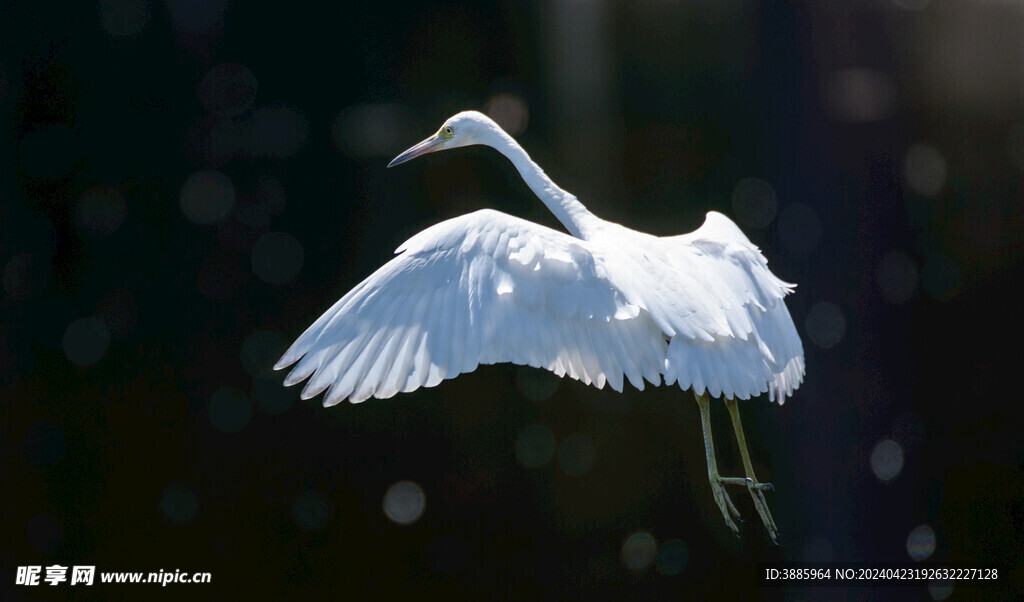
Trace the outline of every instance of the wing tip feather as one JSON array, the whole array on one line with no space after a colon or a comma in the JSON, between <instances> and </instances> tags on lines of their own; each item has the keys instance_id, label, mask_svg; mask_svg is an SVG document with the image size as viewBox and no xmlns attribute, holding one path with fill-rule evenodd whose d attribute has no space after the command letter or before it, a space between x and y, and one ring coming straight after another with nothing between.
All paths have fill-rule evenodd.
<instances>
[{"instance_id":1,"label":"wing tip feather","mask_svg":"<svg viewBox=\"0 0 1024 602\"><path fill-rule=\"evenodd\" d=\"M286 353L274 364L273 368L276 372L292 365L300 359L302 355L297 355L293 357L290 356L290 354Z\"/></svg>"}]
</instances>

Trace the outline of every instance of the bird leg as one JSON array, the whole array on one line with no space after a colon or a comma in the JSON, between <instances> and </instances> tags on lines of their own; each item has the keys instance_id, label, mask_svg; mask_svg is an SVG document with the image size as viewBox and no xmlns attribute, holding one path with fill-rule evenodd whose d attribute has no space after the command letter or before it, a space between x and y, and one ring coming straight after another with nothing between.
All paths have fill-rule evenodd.
<instances>
[{"instance_id":1,"label":"bird leg","mask_svg":"<svg viewBox=\"0 0 1024 602\"><path fill-rule=\"evenodd\" d=\"M694 394L700 410L708 470L709 481L715 501L719 507L729 528L738 535L738 528L733 519L741 520L738 512L725 490L724 485L735 479L723 479L718 472L711 427L708 397L704 394Z\"/></svg>"},{"instance_id":2,"label":"bird leg","mask_svg":"<svg viewBox=\"0 0 1024 602\"><path fill-rule=\"evenodd\" d=\"M741 455L746 477L745 479L729 479L730 482L739 481L746 485L758 512L774 543L777 543L778 530L771 514L764 496L763 490L774 488L770 483L761 483L757 481L747 448L743 429L736 400L727 398L725 404L730 414Z\"/></svg>"}]
</instances>

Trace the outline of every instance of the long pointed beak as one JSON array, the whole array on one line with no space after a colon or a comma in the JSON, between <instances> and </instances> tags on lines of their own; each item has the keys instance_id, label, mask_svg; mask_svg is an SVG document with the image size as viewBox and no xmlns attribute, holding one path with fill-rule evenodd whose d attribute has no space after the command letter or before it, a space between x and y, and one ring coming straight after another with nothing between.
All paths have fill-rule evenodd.
<instances>
[{"instance_id":1,"label":"long pointed beak","mask_svg":"<svg viewBox=\"0 0 1024 602\"><path fill-rule=\"evenodd\" d=\"M389 163L387 167L391 167L405 162L420 156L440 149L445 139L438 134L426 139L405 151L396 157Z\"/></svg>"}]
</instances>

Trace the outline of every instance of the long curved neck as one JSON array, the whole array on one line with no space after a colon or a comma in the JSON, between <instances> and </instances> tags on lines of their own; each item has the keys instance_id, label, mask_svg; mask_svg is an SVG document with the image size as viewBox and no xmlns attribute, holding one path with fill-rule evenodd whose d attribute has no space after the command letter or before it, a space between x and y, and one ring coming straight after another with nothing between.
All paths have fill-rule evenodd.
<instances>
[{"instance_id":1,"label":"long curved neck","mask_svg":"<svg viewBox=\"0 0 1024 602\"><path fill-rule=\"evenodd\" d=\"M499 151L513 163L528 186L574 237L586 239L593 235L603 220L591 213L575 196L556 185L515 140L499 128L495 127L489 139L483 142Z\"/></svg>"}]
</instances>

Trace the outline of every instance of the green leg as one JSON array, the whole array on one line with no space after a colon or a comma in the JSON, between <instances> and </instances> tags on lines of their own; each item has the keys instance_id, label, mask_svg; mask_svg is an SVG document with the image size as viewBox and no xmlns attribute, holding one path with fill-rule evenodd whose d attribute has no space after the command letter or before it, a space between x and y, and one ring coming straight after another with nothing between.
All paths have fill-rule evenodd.
<instances>
[{"instance_id":1,"label":"green leg","mask_svg":"<svg viewBox=\"0 0 1024 602\"><path fill-rule=\"evenodd\" d=\"M773 489L771 483L761 483L757 481L748 451L737 404L736 399L726 399L725 404L730 414L741 455L746 477L742 482L746 485L759 514L773 541L777 543L778 530L769 509L763 493L764 489Z\"/></svg>"},{"instance_id":2,"label":"green leg","mask_svg":"<svg viewBox=\"0 0 1024 602\"><path fill-rule=\"evenodd\" d=\"M707 396L694 394L700 410L708 470L709 481L715 501L723 515L726 523L738 536L738 528L733 519L740 520L739 514L724 488L723 483L729 480L719 477L710 420L709 404Z\"/></svg>"}]
</instances>

